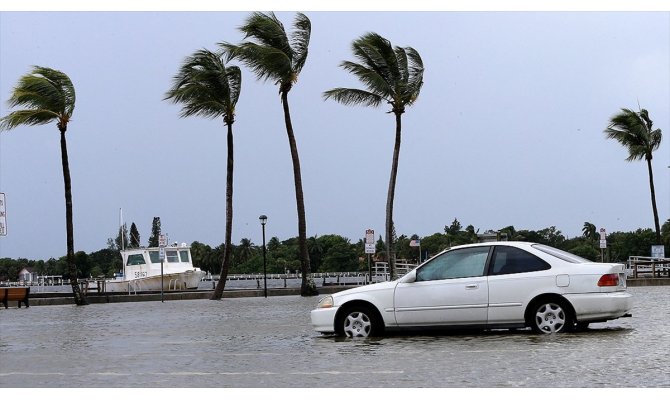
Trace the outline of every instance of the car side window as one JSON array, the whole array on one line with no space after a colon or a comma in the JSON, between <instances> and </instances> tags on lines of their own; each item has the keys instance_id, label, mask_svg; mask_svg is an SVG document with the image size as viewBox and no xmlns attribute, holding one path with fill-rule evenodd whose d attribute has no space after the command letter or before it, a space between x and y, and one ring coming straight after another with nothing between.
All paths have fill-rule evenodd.
<instances>
[{"instance_id":1,"label":"car side window","mask_svg":"<svg viewBox=\"0 0 670 400\"><path fill-rule=\"evenodd\" d=\"M538 257L530 253L518 248L506 246L496 246L493 258L493 267L490 275L500 275L539 271L550 269L550 265L546 262Z\"/></svg>"},{"instance_id":2,"label":"car side window","mask_svg":"<svg viewBox=\"0 0 670 400\"><path fill-rule=\"evenodd\" d=\"M484 274L490 246L475 247L459 249L447 252L435 258L427 263L417 270L416 281L428 281L470 277L483 276Z\"/></svg>"}]
</instances>

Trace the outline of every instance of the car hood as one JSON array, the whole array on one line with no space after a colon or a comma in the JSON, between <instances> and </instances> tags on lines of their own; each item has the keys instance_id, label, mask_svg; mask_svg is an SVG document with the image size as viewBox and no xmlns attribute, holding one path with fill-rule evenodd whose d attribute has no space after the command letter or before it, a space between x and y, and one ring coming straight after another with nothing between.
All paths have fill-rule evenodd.
<instances>
[{"instance_id":1,"label":"car hood","mask_svg":"<svg viewBox=\"0 0 670 400\"><path fill-rule=\"evenodd\" d=\"M398 282L397 280L395 281L382 282L369 285L362 286L346 290L332 294L332 297L335 298L346 296L353 294L383 290L390 289L394 289Z\"/></svg>"}]
</instances>

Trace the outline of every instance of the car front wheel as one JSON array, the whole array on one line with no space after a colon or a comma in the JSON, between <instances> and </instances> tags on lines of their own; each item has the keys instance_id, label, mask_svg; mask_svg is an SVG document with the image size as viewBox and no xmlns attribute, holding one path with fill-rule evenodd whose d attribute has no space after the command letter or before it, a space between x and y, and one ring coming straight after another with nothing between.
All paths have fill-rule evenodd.
<instances>
[{"instance_id":1,"label":"car front wheel","mask_svg":"<svg viewBox=\"0 0 670 400\"><path fill-rule=\"evenodd\" d=\"M532 310L531 319L531 326L534 332L547 334L570 331L570 326L574 323L570 312L561 302L551 301L542 301L535 304L535 306Z\"/></svg>"},{"instance_id":2,"label":"car front wheel","mask_svg":"<svg viewBox=\"0 0 670 400\"><path fill-rule=\"evenodd\" d=\"M340 321L340 333L348 337L362 337L377 336L382 329L381 323L373 312L369 307L361 306L354 306L344 312L343 317Z\"/></svg>"}]
</instances>

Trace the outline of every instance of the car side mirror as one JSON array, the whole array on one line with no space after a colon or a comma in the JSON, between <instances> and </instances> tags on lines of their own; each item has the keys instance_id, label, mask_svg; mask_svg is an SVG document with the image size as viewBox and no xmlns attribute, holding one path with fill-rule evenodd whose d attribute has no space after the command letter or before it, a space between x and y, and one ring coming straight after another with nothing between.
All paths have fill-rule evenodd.
<instances>
[{"instance_id":1,"label":"car side mirror","mask_svg":"<svg viewBox=\"0 0 670 400\"><path fill-rule=\"evenodd\" d=\"M400 281L403 283L411 283L416 281L416 269L414 269L406 274L406 275L402 277Z\"/></svg>"}]
</instances>

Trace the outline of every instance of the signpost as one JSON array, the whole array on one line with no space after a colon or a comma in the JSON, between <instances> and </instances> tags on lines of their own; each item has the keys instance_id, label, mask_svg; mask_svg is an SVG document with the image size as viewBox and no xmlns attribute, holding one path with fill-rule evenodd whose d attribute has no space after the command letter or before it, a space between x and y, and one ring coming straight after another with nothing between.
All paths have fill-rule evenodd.
<instances>
[{"instance_id":1,"label":"signpost","mask_svg":"<svg viewBox=\"0 0 670 400\"><path fill-rule=\"evenodd\" d=\"M607 247L606 235L606 231L605 228L601 228L599 232L600 234L600 242L601 258L601 262L604 262L604 251Z\"/></svg>"},{"instance_id":2,"label":"signpost","mask_svg":"<svg viewBox=\"0 0 670 400\"><path fill-rule=\"evenodd\" d=\"M161 263L161 302L164 302L164 276L163 265L165 258L165 248L167 240L165 235L161 234L160 236L159 234L159 255Z\"/></svg>"},{"instance_id":3,"label":"signpost","mask_svg":"<svg viewBox=\"0 0 670 400\"><path fill-rule=\"evenodd\" d=\"M374 233L374 229L367 229L365 236L365 252L368 256L368 263L369 275L370 283L372 283L371 256L371 254L375 254Z\"/></svg>"},{"instance_id":4,"label":"signpost","mask_svg":"<svg viewBox=\"0 0 670 400\"><path fill-rule=\"evenodd\" d=\"M6 236L7 234L6 210L5 194L4 193L0 193L0 236Z\"/></svg>"}]
</instances>

